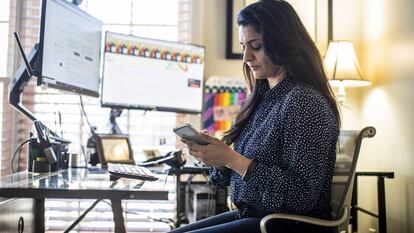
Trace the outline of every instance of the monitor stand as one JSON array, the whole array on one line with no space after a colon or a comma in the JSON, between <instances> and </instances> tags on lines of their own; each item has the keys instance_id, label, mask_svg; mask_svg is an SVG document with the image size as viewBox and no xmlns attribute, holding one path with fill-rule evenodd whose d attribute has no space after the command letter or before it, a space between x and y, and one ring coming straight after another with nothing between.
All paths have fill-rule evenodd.
<instances>
[{"instance_id":1,"label":"monitor stand","mask_svg":"<svg viewBox=\"0 0 414 233\"><path fill-rule=\"evenodd\" d=\"M113 108L111 108L110 117L109 119L111 128L110 131L111 134L123 134L116 121L116 118L120 116L122 113L123 109Z\"/></svg>"},{"instance_id":2,"label":"monitor stand","mask_svg":"<svg viewBox=\"0 0 414 233\"><path fill-rule=\"evenodd\" d=\"M36 60L37 62L39 46L37 42L27 57L24 52L19 38L16 32L14 35L18 46L20 54L23 59L24 63L20 65L15 74L13 78L9 84L9 101L10 105L33 121L38 120L35 115L23 106L22 99L22 95L25 88L32 77L36 77L35 72L31 67L35 67ZM64 139L59 136L54 132L48 128L49 133L50 133L49 137L54 140L58 142L69 144L71 141Z\"/></svg>"},{"instance_id":3,"label":"monitor stand","mask_svg":"<svg viewBox=\"0 0 414 233\"><path fill-rule=\"evenodd\" d=\"M26 69L25 65L21 64L17 70L13 78L9 84L9 102L14 108L20 112L25 115L33 121L38 120L30 111L23 106L21 97L25 87L33 76L28 73ZM27 59L33 66L36 61L37 56L38 52L38 44L36 43L27 57Z\"/></svg>"}]
</instances>

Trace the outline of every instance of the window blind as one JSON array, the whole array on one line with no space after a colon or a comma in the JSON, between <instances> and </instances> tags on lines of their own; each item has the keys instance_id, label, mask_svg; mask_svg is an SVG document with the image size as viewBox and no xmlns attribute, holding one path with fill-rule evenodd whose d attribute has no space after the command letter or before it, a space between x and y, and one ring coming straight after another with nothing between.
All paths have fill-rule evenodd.
<instances>
[{"instance_id":1,"label":"window blind","mask_svg":"<svg viewBox=\"0 0 414 233\"><path fill-rule=\"evenodd\" d=\"M104 22L104 30L173 41L191 42L191 0L126 0L120 1L84 0L80 7ZM80 107L78 95L64 93L48 88L39 87L34 84L36 80L32 80L25 89L23 96L23 105L35 114L46 125L60 135L72 141L69 148L70 152L82 154L87 140L90 135L90 129ZM129 134L136 160L144 160L143 149L158 149L163 154L176 148L177 144L176 138L171 129L179 123L198 117L166 112L148 112L137 110L124 110L117 122L123 132ZM32 129L32 121L9 107L7 95L7 89L8 81L20 63L13 39L9 35L8 70L8 77L3 80L2 144L1 151L1 176L10 173L10 162L12 154L18 145L29 137L29 133ZM124 210L134 213L125 213L126 226L129 232L165 232L168 228L168 224L157 222L151 218L173 218L175 199L172 195L170 200L162 202L134 201L123 202ZM10 31L18 31L27 54L31 49L38 40L40 17L40 8L41 0L26 0L24 1L10 1L10 20L9 25ZM47 200L46 227L48 232L60 232L80 215L94 201L82 200ZM87 221L79 226L78 231L113 232L111 207L104 203L100 203L95 211L88 214ZM110 109L100 107L100 102L98 98L83 97L82 99L89 122L96 127L99 133L109 133L109 115ZM26 169L27 150L24 146L19 163L19 170ZM161 20L160 14L170 18ZM168 181L168 185L174 185L173 181ZM170 193L174 193L173 186ZM103 222L110 222L106 226ZM156 209L162 210L160 214Z\"/></svg>"},{"instance_id":2,"label":"window blind","mask_svg":"<svg viewBox=\"0 0 414 233\"><path fill-rule=\"evenodd\" d=\"M21 61L15 46L14 40L11 32L16 31L20 34L23 47L26 53L29 53L31 49L37 41L38 25L40 20L39 11L39 0L28 0L24 1L9 1L9 29L8 38L7 73L7 77L2 79L3 85L3 91L2 100L3 104L2 119L1 164L1 175L5 175L11 173L10 164L12 155L14 151L20 143L27 139L29 130L31 126L31 122L24 116L23 116L10 107L8 103L8 83ZM18 169L24 169L26 162L26 156L21 156L19 163L15 164L20 166ZM33 88L33 83L30 83L26 89L29 91ZM26 147L23 147L21 154L25 155L27 151ZM25 106L30 110L34 109L32 104ZM22 100L30 99L30 96L24 95Z\"/></svg>"}]
</instances>

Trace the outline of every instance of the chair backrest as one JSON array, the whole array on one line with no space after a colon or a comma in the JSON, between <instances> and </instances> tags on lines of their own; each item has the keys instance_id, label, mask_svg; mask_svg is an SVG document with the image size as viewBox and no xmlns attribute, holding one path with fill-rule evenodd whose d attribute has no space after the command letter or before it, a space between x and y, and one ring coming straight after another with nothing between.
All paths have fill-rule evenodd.
<instances>
[{"instance_id":1,"label":"chair backrest","mask_svg":"<svg viewBox=\"0 0 414 233\"><path fill-rule=\"evenodd\" d=\"M376 133L375 127L365 127L361 131L353 130L341 130L339 140L337 151L337 155L332 183L331 200L331 213L334 220L340 218L345 206L350 206L351 202L354 178L357 161L363 137L364 138L372 138Z\"/></svg>"}]
</instances>

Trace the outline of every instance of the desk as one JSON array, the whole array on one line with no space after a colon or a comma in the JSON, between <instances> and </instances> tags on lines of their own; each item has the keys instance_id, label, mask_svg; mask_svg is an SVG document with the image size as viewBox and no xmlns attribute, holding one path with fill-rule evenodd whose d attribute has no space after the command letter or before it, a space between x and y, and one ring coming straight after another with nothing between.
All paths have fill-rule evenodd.
<instances>
[{"instance_id":1,"label":"desk","mask_svg":"<svg viewBox=\"0 0 414 233\"><path fill-rule=\"evenodd\" d=\"M181 175L186 174L196 175L198 174L209 175L210 167L189 166L185 166L180 168L172 168L168 170L168 175L176 175L176 201L177 205L176 212L177 219L175 225L177 228L183 223L188 221L185 211L185 198L186 182L181 182ZM214 189L216 200L216 207L215 214L217 214L228 211L227 202L227 187L216 187L215 185Z\"/></svg>"},{"instance_id":2,"label":"desk","mask_svg":"<svg viewBox=\"0 0 414 233\"><path fill-rule=\"evenodd\" d=\"M22 172L0 178L0 197L9 198L31 198L35 200L35 226L34 228L36 233L45 231L44 222L45 198L91 199L110 199L112 204L112 209L114 216L115 232L126 232L122 212L121 199L128 199L155 200L168 200L168 192L162 179L154 182L145 182L138 180L129 180L121 179L117 181L110 181L108 171L101 169L69 169L51 173L47 173L41 174L29 172Z\"/></svg>"},{"instance_id":3,"label":"desk","mask_svg":"<svg viewBox=\"0 0 414 233\"><path fill-rule=\"evenodd\" d=\"M186 174L190 174L194 175L199 174L203 174L207 175L209 172L209 167L187 166L183 166L185 167L176 168L172 168L168 170L168 174L171 175L175 175L176 177L176 206L177 204L176 211L176 220L175 227L180 227L181 223L186 219L185 212L185 184L182 184L181 179L181 175Z\"/></svg>"},{"instance_id":4,"label":"desk","mask_svg":"<svg viewBox=\"0 0 414 233\"><path fill-rule=\"evenodd\" d=\"M384 179L386 178L390 179L394 179L394 172L373 172L368 171L364 172L356 172L355 175L354 185L352 199L351 219L350 222L352 225L353 232L358 232L358 211L360 211L378 219L378 227L379 225L378 233L387 233L386 214L385 186ZM378 214L376 214L363 208L358 205L358 177L363 176L377 177L377 192Z\"/></svg>"}]
</instances>

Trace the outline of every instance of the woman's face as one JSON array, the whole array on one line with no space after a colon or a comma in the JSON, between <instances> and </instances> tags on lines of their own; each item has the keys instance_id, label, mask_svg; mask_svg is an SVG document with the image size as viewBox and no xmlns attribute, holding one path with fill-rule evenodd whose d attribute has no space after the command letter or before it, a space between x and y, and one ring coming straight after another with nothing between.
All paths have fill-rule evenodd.
<instances>
[{"instance_id":1,"label":"woman's face","mask_svg":"<svg viewBox=\"0 0 414 233\"><path fill-rule=\"evenodd\" d=\"M274 64L271 61L265 54L263 44L263 39L262 35L257 33L253 26L248 25L244 26L240 25L239 28L239 40L242 48L243 54L243 60L250 68L253 73L255 79L265 79L274 77L281 73L282 67Z\"/></svg>"}]
</instances>

